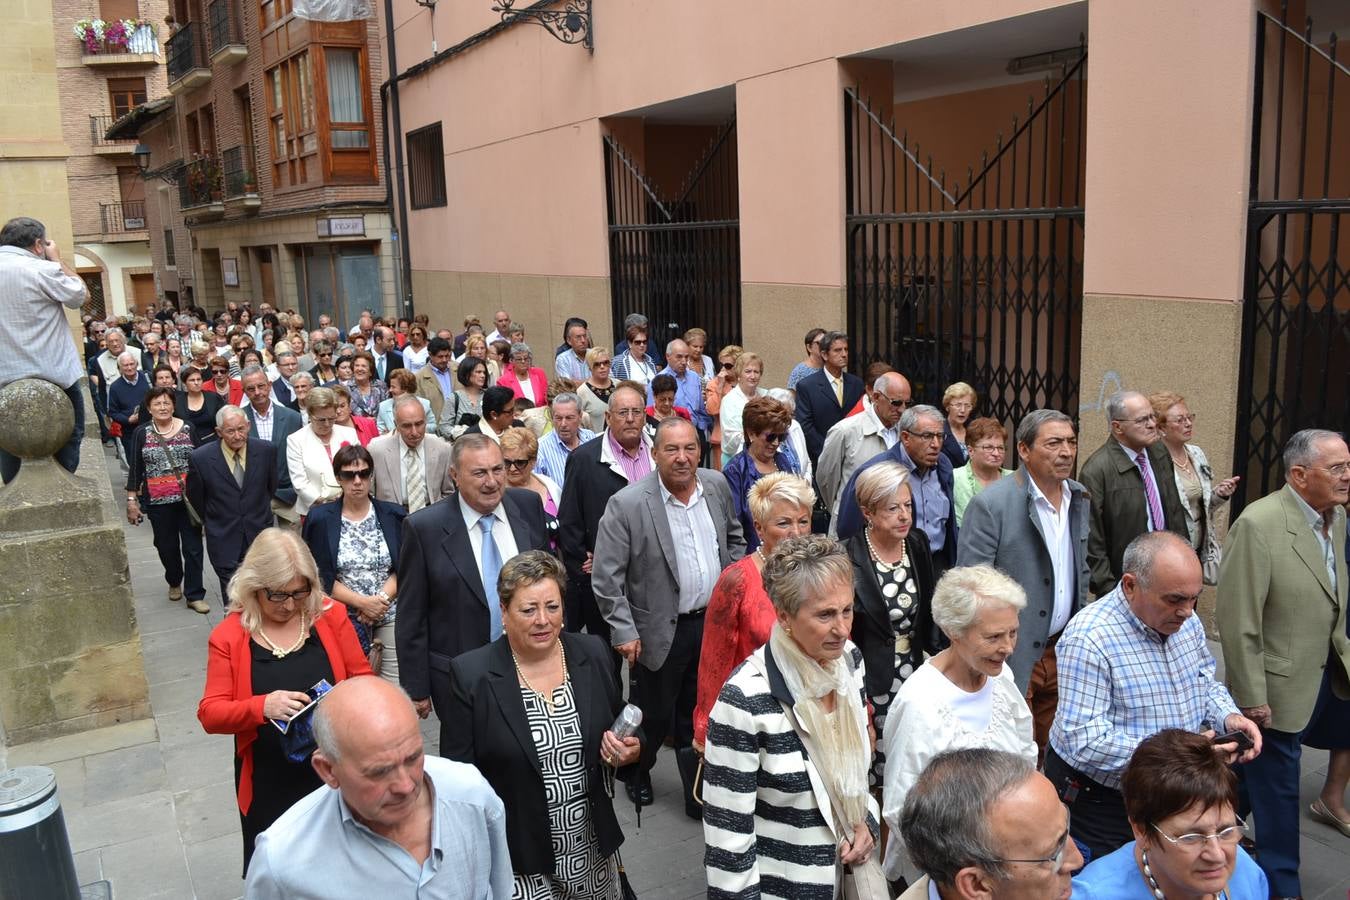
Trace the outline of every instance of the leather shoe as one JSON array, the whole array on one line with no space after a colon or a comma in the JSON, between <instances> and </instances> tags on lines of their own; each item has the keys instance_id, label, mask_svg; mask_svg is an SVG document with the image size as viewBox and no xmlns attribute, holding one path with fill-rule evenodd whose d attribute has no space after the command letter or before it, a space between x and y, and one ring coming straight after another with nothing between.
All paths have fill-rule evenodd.
<instances>
[{"instance_id":1,"label":"leather shoe","mask_svg":"<svg viewBox=\"0 0 1350 900\"><path fill-rule=\"evenodd\" d=\"M635 804L641 806L651 806L654 802L654 795L649 775L644 774L637 779L629 782L625 786L625 790L630 800Z\"/></svg>"},{"instance_id":2,"label":"leather shoe","mask_svg":"<svg viewBox=\"0 0 1350 900\"><path fill-rule=\"evenodd\" d=\"M1350 823L1340 820L1334 816L1321 800L1317 799L1310 804L1309 810L1312 818L1336 828L1345 836L1350 837Z\"/></svg>"},{"instance_id":3,"label":"leather shoe","mask_svg":"<svg viewBox=\"0 0 1350 900\"><path fill-rule=\"evenodd\" d=\"M209 605L203 600L192 600L187 602L186 607L200 614L207 614L209 611Z\"/></svg>"},{"instance_id":4,"label":"leather shoe","mask_svg":"<svg viewBox=\"0 0 1350 900\"><path fill-rule=\"evenodd\" d=\"M180 601L183 597L181 586L174 586L169 588L168 589L168 599L171 601Z\"/></svg>"}]
</instances>

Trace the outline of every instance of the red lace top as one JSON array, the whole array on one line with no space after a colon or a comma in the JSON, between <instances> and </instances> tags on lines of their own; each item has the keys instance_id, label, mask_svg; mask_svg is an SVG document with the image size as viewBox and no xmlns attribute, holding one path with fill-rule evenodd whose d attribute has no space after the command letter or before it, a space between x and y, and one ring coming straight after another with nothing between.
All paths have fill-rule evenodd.
<instances>
[{"instance_id":1,"label":"red lace top","mask_svg":"<svg viewBox=\"0 0 1350 900\"><path fill-rule=\"evenodd\" d=\"M733 670L756 650L767 642L776 614L751 554L727 567L717 581L707 609L699 667L697 701L693 717L694 741L701 746L705 743L709 715L723 686Z\"/></svg>"}]
</instances>

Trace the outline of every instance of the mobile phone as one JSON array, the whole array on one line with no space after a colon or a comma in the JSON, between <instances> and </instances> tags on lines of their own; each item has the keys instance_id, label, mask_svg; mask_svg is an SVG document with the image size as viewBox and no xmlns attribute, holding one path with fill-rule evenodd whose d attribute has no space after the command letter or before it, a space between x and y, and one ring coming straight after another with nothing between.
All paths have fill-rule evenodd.
<instances>
[{"instance_id":1,"label":"mobile phone","mask_svg":"<svg viewBox=\"0 0 1350 900\"><path fill-rule=\"evenodd\" d=\"M1212 740L1213 745L1219 745L1232 743L1236 743L1238 748L1238 752L1243 752L1251 748L1254 745L1251 739L1245 732L1239 731L1233 731L1224 734L1216 735Z\"/></svg>"},{"instance_id":2,"label":"mobile phone","mask_svg":"<svg viewBox=\"0 0 1350 900\"><path fill-rule=\"evenodd\" d=\"M300 710L289 720L270 719L273 725L283 734L287 734L292 723L311 710L325 694L333 688L326 678L321 680L309 688L306 692L311 698L310 702Z\"/></svg>"}]
</instances>

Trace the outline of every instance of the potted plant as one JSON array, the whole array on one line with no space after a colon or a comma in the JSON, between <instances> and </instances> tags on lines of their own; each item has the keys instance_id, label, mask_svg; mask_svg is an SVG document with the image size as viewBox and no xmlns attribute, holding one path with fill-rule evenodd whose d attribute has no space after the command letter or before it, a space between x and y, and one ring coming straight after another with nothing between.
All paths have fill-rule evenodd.
<instances>
[{"instance_id":1,"label":"potted plant","mask_svg":"<svg viewBox=\"0 0 1350 900\"><path fill-rule=\"evenodd\" d=\"M100 19L86 19L75 22L74 34L84 45L86 54L95 54L99 52L103 43L105 23Z\"/></svg>"},{"instance_id":2,"label":"potted plant","mask_svg":"<svg viewBox=\"0 0 1350 900\"><path fill-rule=\"evenodd\" d=\"M132 30L134 30L134 22L127 20L115 20L105 23L103 31L103 40L105 48L117 52L125 52L129 42Z\"/></svg>"}]
</instances>

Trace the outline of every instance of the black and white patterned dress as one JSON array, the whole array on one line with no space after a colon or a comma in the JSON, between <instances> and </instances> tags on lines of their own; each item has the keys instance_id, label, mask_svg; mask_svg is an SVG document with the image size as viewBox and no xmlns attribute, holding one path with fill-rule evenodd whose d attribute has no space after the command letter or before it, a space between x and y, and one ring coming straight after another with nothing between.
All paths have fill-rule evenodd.
<instances>
[{"instance_id":1,"label":"black and white patterned dress","mask_svg":"<svg viewBox=\"0 0 1350 900\"><path fill-rule=\"evenodd\" d=\"M358 594L371 596L381 590L392 569L392 558L372 503L366 517L358 522L341 517L338 553L336 563L336 580ZM371 629L357 619L357 609L353 606L347 609L365 652L369 652ZM396 601L390 605L379 625L386 625L394 620L396 613Z\"/></svg>"},{"instance_id":2,"label":"black and white patterned dress","mask_svg":"<svg viewBox=\"0 0 1350 900\"><path fill-rule=\"evenodd\" d=\"M879 737L883 732L887 713L902 684L923 663L921 642L914 631L919 609L919 588L907 558L894 565L883 563L873 558L873 570L888 610L889 620L895 635L895 674L889 691L869 698L873 706L875 728ZM885 759L879 741L869 778L872 787L880 787L884 780Z\"/></svg>"},{"instance_id":3,"label":"black and white patterned dress","mask_svg":"<svg viewBox=\"0 0 1350 900\"><path fill-rule=\"evenodd\" d=\"M549 814L549 824L556 874L515 874L512 900L609 900L618 896L617 873L612 860L602 857L589 811L584 741L571 683L568 679L552 692L552 707L536 692L522 685L521 692L535 749L541 765Z\"/></svg>"}]
</instances>

